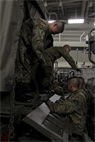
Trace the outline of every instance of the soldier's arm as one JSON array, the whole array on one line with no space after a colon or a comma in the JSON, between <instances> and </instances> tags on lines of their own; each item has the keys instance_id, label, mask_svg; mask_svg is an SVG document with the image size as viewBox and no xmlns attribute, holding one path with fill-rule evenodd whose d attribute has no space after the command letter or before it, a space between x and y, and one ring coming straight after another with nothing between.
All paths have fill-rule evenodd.
<instances>
[{"instance_id":1,"label":"soldier's arm","mask_svg":"<svg viewBox=\"0 0 95 142\"><path fill-rule=\"evenodd\" d=\"M51 111L56 112L54 113L65 114L71 113L77 109L78 109L78 107L82 104L78 104L81 103L77 100L73 100L75 101L68 99L66 100L62 103L60 104L55 102L55 103L49 100L46 102L46 103Z\"/></svg>"},{"instance_id":2,"label":"soldier's arm","mask_svg":"<svg viewBox=\"0 0 95 142\"><path fill-rule=\"evenodd\" d=\"M67 52L65 49L61 51L61 54L63 57L69 64L74 70L77 69L75 62L68 52Z\"/></svg>"},{"instance_id":3,"label":"soldier's arm","mask_svg":"<svg viewBox=\"0 0 95 142\"><path fill-rule=\"evenodd\" d=\"M37 26L33 31L32 42L32 46L34 54L36 54L37 58L40 59L40 56L43 51L43 47L44 49L43 45L44 45L43 41L44 43L43 38L45 34L45 32Z\"/></svg>"}]
</instances>

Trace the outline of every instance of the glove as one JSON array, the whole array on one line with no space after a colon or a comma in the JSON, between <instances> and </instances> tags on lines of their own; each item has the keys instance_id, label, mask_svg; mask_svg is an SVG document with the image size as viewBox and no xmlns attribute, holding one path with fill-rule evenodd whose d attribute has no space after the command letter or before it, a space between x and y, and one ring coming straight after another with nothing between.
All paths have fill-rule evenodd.
<instances>
[{"instance_id":1,"label":"glove","mask_svg":"<svg viewBox=\"0 0 95 142\"><path fill-rule=\"evenodd\" d=\"M81 70L78 68L75 70L78 71L81 73Z\"/></svg>"}]
</instances>

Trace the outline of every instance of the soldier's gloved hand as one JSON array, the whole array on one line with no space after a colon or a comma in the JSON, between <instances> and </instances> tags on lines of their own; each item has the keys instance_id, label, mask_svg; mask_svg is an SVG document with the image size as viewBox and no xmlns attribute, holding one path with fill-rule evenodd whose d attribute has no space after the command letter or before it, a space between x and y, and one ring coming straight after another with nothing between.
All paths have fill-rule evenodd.
<instances>
[{"instance_id":1,"label":"soldier's gloved hand","mask_svg":"<svg viewBox=\"0 0 95 142\"><path fill-rule=\"evenodd\" d=\"M78 68L75 70L78 71L81 73L81 70Z\"/></svg>"}]
</instances>

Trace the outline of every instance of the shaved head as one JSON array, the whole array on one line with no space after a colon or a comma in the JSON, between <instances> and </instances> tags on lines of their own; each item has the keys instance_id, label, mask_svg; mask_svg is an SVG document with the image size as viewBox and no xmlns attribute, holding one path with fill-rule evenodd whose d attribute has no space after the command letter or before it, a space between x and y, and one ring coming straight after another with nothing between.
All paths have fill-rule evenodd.
<instances>
[{"instance_id":1,"label":"shaved head","mask_svg":"<svg viewBox=\"0 0 95 142\"><path fill-rule=\"evenodd\" d=\"M56 21L53 23L57 23L60 33L64 31L64 23L60 21Z\"/></svg>"},{"instance_id":2,"label":"shaved head","mask_svg":"<svg viewBox=\"0 0 95 142\"><path fill-rule=\"evenodd\" d=\"M73 85L75 88L79 88L79 79L76 77L72 77L68 79L68 83Z\"/></svg>"},{"instance_id":3,"label":"shaved head","mask_svg":"<svg viewBox=\"0 0 95 142\"><path fill-rule=\"evenodd\" d=\"M68 44L64 45L63 48L65 48L69 53L71 49L71 48Z\"/></svg>"},{"instance_id":4,"label":"shaved head","mask_svg":"<svg viewBox=\"0 0 95 142\"><path fill-rule=\"evenodd\" d=\"M61 33L64 31L64 23L60 21L56 21L52 23L49 25L49 34L55 34L53 35Z\"/></svg>"},{"instance_id":5,"label":"shaved head","mask_svg":"<svg viewBox=\"0 0 95 142\"><path fill-rule=\"evenodd\" d=\"M83 77L78 77L80 85L80 87L84 87L82 86L86 83L85 82Z\"/></svg>"}]
</instances>

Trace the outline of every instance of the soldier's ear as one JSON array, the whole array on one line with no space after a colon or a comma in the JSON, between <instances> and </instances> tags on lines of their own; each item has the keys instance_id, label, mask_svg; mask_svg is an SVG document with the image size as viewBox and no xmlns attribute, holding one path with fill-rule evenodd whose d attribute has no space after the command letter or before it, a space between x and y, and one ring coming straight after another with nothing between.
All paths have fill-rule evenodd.
<instances>
[{"instance_id":1,"label":"soldier's ear","mask_svg":"<svg viewBox=\"0 0 95 142\"><path fill-rule=\"evenodd\" d=\"M73 87L73 84L71 82L71 87Z\"/></svg>"},{"instance_id":2,"label":"soldier's ear","mask_svg":"<svg viewBox=\"0 0 95 142\"><path fill-rule=\"evenodd\" d=\"M53 27L56 27L57 25L57 23L53 23Z\"/></svg>"}]
</instances>

